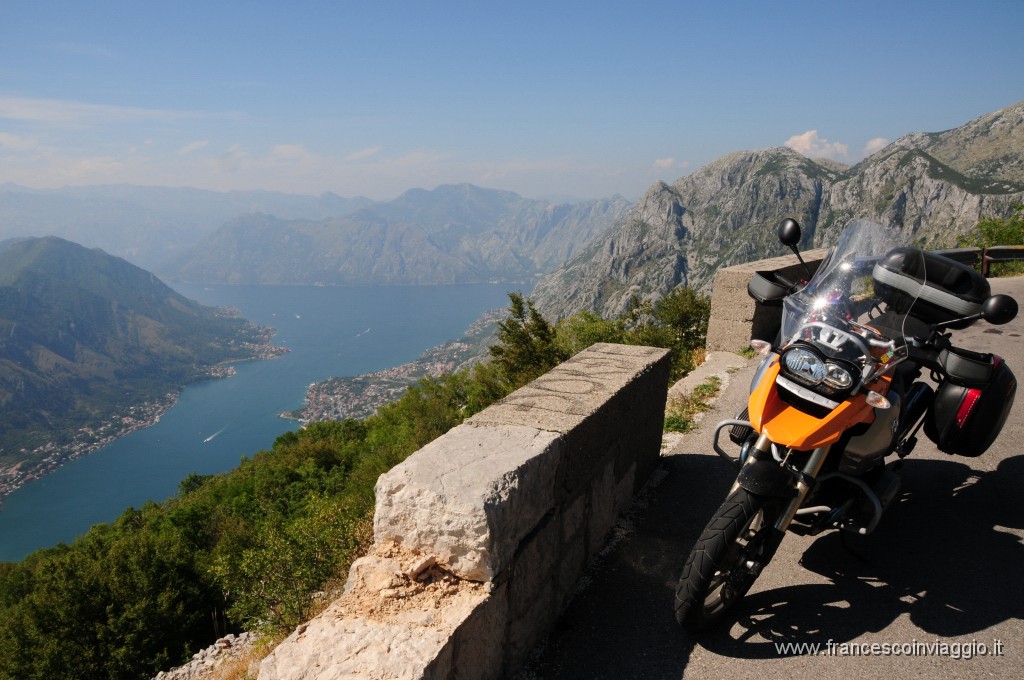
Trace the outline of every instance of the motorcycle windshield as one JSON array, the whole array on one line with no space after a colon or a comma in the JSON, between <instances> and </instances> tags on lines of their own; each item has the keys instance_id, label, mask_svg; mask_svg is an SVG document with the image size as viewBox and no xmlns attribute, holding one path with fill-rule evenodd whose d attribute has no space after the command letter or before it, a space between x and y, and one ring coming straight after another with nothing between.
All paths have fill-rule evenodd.
<instances>
[{"instance_id":1,"label":"motorcycle windshield","mask_svg":"<svg viewBox=\"0 0 1024 680\"><path fill-rule=\"evenodd\" d=\"M926 280L923 254L919 249L906 247L889 229L868 220L858 220L849 224L807 285L784 301L781 340L784 373L803 387L834 398L854 393L860 386L869 384L907 356L907 312L920 294ZM899 259L898 272L890 274L886 266ZM903 272L913 272L914 276L905 276Z\"/></svg>"}]
</instances>

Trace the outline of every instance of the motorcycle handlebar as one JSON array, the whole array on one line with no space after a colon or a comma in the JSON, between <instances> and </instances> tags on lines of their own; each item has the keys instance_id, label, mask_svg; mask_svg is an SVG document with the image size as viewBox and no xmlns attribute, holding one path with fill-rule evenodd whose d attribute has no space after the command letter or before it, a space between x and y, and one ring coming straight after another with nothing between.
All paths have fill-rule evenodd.
<instances>
[{"instance_id":1,"label":"motorcycle handlebar","mask_svg":"<svg viewBox=\"0 0 1024 680\"><path fill-rule=\"evenodd\" d=\"M774 276L778 282L785 286L790 294L796 291L800 286L800 284L792 281L787 278L776 271L774 272Z\"/></svg>"},{"instance_id":2,"label":"motorcycle handlebar","mask_svg":"<svg viewBox=\"0 0 1024 680\"><path fill-rule=\"evenodd\" d=\"M918 346L912 344L908 346L908 357L911 361L938 373L945 375L945 370L939 360L940 349L932 347L926 344Z\"/></svg>"}]
</instances>

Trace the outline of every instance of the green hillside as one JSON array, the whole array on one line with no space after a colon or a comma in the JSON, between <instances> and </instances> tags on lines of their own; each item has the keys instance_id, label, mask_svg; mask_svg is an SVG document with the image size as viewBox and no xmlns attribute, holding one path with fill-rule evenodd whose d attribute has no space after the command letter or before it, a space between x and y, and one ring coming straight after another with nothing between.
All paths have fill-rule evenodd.
<instances>
[{"instance_id":1,"label":"green hillside","mask_svg":"<svg viewBox=\"0 0 1024 680\"><path fill-rule=\"evenodd\" d=\"M210 374L210 368L221 361L253 357L267 333L224 310L204 307L176 293L150 273L99 250L91 250L55 237L9 241L0 248L0 470L20 464L22 471L42 463L32 451L43 445L52 448L69 442L83 428L90 428L131 406L166 398L183 384Z\"/></svg>"}]
</instances>

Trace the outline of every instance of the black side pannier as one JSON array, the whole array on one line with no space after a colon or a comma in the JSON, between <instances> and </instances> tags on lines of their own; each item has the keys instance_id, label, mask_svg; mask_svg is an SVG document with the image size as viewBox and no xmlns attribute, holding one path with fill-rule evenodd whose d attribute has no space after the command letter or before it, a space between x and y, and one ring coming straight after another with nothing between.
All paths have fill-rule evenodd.
<instances>
[{"instance_id":1,"label":"black side pannier","mask_svg":"<svg viewBox=\"0 0 1024 680\"><path fill-rule=\"evenodd\" d=\"M872 273L876 292L895 312L909 314L929 324L945 322L979 313L983 302L990 296L990 284L980 273L970 267L943 256L916 248L905 247L894 249L875 265ZM972 321L965 321L949 327L961 329L971 325Z\"/></svg>"},{"instance_id":2,"label":"black side pannier","mask_svg":"<svg viewBox=\"0 0 1024 680\"><path fill-rule=\"evenodd\" d=\"M751 326L751 339L759 339L774 343L778 340L778 336L781 326L783 300L789 292L789 286L780 282L775 271L756 271L747 285L748 295L759 303L755 308Z\"/></svg>"},{"instance_id":3,"label":"black side pannier","mask_svg":"<svg viewBox=\"0 0 1024 680\"><path fill-rule=\"evenodd\" d=\"M951 359L951 367L956 366L939 388L925 418L924 429L926 435L945 453L973 457L979 456L987 450L999 434L1010 412L1015 397L1016 379L1006 363L996 356L970 353L970 356L957 356ZM979 387L979 376L990 369L987 381ZM979 364L967 371L967 364ZM958 379L957 375L963 375L964 379ZM987 360L988 366L980 365ZM965 382L976 386L960 384Z\"/></svg>"},{"instance_id":4,"label":"black side pannier","mask_svg":"<svg viewBox=\"0 0 1024 680\"><path fill-rule=\"evenodd\" d=\"M768 304L781 307L782 301L787 295L790 287L780 281L775 271L756 271L748 283L748 295L762 304Z\"/></svg>"}]
</instances>

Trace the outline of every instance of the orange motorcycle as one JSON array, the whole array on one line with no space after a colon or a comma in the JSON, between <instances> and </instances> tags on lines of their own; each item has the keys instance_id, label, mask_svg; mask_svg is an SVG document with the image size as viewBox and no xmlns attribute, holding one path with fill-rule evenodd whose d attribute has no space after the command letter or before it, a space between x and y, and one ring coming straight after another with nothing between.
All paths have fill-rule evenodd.
<instances>
[{"instance_id":1,"label":"orange motorcycle","mask_svg":"<svg viewBox=\"0 0 1024 680\"><path fill-rule=\"evenodd\" d=\"M848 225L808 282L792 282L766 272L753 277L747 292L761 303L778 309L778 329L771 340L756 340L751 343L764 357L752 380L747 408L735 419L721 422L714 432L713 449L738 467L738 475L724 503L714 514L688 556L676 590L675 611L679 623L694 631L723 621L771 560L787 531L812 535L831 529L870 534L900 490L899 463L914 449L920 429L943 453L980 456L998 435L1010 411L1017 383L1008 366L997 356L954 347L951 332L981 320L1004 325L1017 315L1017 302L1007 295L991 296L989 282L974 269L946 257L896 242L891 230L862 219ZM779 227L779 239L799 256L800 226L789 218ZM720 437L725 430L740 452L734 456L722 448Z\"/></svg>"}]
</instances>

